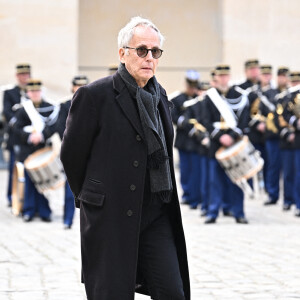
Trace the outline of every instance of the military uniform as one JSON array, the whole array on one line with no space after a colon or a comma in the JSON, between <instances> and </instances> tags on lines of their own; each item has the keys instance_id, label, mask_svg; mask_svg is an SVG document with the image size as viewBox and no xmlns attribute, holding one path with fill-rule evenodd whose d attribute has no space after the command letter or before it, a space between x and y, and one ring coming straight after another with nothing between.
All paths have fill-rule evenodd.
<instances>
[{"instance_id":1,"label":"military uniform","mask_svg":"<svg viewBox=\"0 0 300 300\"><path fill-rule=\"evenodd\" d=\"M259 108L259 112L262 117L265 121L266 129L264 133L265 153L265 163L264 167L265 173L265 188L269 198L264 204L269 205L276 204L278 200L279 196L279 185L281 168L280 163L280 158L279 135L278 129L275 122L276 110L276 97L277 91L269 85L264 85L266 86L260 88L260 90L257 94L258 98L260 101ZM272 67L269 65L261 65L261 73L265 74L270 76L272 72Z\"/></svg>"},{"instance_id":2,"label":"military uniform","mask_svg":"<svg viewBox=\"0 0 300 300\"><path fill-rule=\"evenodd\" d=\"M15 115L16 120L13 126L13 130L17 137L20 148L17 159L23 163L28 156L36 151L45 147L46 145L46 140L50 137L51 133L47 126L45 128L42 133L44 139L35 145L30 142L30 136L32 132L30 128L33 124L25 108L21 108ZM25 169L25 190L23 212L24 221L28 222L32 220L37 212L43 221L50 221L51 211L48 201L45 196L39 193ZM35 107L38 111L40 115L44 120L46 125L50 126L55 123L49 117L53 111L51 104L43 100L41 100L39 104ZM29 80L27 87L28 90L41 90L41 81L37 80Z\"/></svg>"},{"instance_id":3,"label":"military uniform","mask_svg":"<svg viewBox=\"0 0 300 300\"><path fill-rule=\"evenodd\" d=\"M294 130L295 137L293 142L294 148L294 189L293 193L296 206L296 211L295 215L300 218L300 120L300 90L299 85L295 87L290 89L291 93L283 100L285 104L282 115L284 119L290 126L290 128ZM291 75L292 80L296 82L300 85L300 72L292 72Z\"/></svg>"},{"instance_id":4,"label":"military uniform","mask_svg":"<svg viewBox=\"0 0 300 300\"><path fill-rule=\"evenodd\" d=\"M289 210L294 203L294 192L295 170L295 162L294 158L295 154L294 147L294 142L290 140L291 135L293 135L295 130L284 118L283 115L284 110L287 110L289 104L292 99L292 95L289 90L287 90L282 92L276 96L277 100L276 117L276 124L278 128L280 137L280 144L281 162L283 181L283 197L284 195L283 204L283 210Z\"/></svg>"},{"instance_id":5,"label":"military uniform","mask_svg":"<svg viewBox=\"0 0 300 300\"><path fill-rule=\"evenodd\" d=\"M12 128L13 124L15 121L14 115L15 117L16 112L20 107L21 100L26 100L25 93L25 89L17 85L13 88L5 91L3 99L3 113L7 125L6 128L6 141L5 139L6 148L9 152L9 174L7 192L7 197L9 206L11 206L12 194L12 181L13 169L15 162L15 158L14 147L17 141L13 133ZM26 64L18 64L16 67L17 74L30 74L30 65Z\"/></svg>"},{"instance_id":6,"label":"military uniform","mask_svg":"<svg viewBox=\"0 0 300 300\"><path fill-rule=\"evenodd\" d=\"M215 223L220 209L222 206L224 213L231 212L238 223L248 223L245 218L243 206L244 196L243 191L235 184L231 181L219 164L215 157L216 152L221 146L220 139L222 135L227 134L232 137L233 141L238 141L242 136L248 125L249 114L248 107L248 99L241 97L236 100L236 92L232 87L228 92L224 93L217 89L217 92L228 104L232 108L237 119L237 125L234 129L227 126L220 112L209 95L209 91L205 98L204 103L203 124L207 129L210 135L211 142L208 155L209 155L209 206L205 223ZM224 75L230 73L230 67L225 65L216 66L216 74Z\"/></svg>"},{"instance_id":7,"label":"military uniform","mask_svg":"<svg viewBox=\"0 0 300 300\"><path fill-rule=\"evenodd\" d=\"M186 102L186 110L185 117L193 124L193 128L189 131L189 136L194 139L197 144L198 163L195 167L198 169L199 175L199 182L196 183L196 187L198 188L199 196L199 201L197 204L201 204L201 215L205 216L208 210L209 193L208 176L208 149L210 141L209 140L209 135L206 129L202 124L203 123L204 101L204 96L199 96L196 98Z\"/></svg>"},{"instance_id":8,"label":"military uniform","mask_svg":"<svg viewBox=\"0 0 300 300\"><path fill-rule=\"evenodd\" d=\"M65 229L70 229L72 225L75 211L75 202L74 197L69 185L68 181L66 181L65 185L64 208L64 214L63 218ZM63 139L63 134L65 130L66 126L66 122L71 105L71 100L68 100L60 105L60 110L58 119L54 127L52 129L54 134L54 131L58 133L61 139ZM73 87L72 92L75 92L74 88L78 88L84 85L88 84L88 78L85 76L75 76L72 81L72 85Z\"/></svg>"},{"instance_id":9,"label":"military uniform","mask_svg":"<svg viewBox=\"0 0 300 300\"><path fill-rule=\"evenodd\" d=\"M196 93L189 95L185 92L179 95L171 100L174 106L171 113L173 123L176 127L176 135L174 147L178 149L179 154L180 172L180 178L181 184L183 191L182 202L187 204L191 204L193 208L195 203L196 203L200 200L196 198L200 195L194 192L194 187L199 181L199 172L193 166L197 165L198 158L197 151L197 144L194 139L189 136L189 132L193 127L193 125L189 123L187 117L186 119L184 115L185 111L184 103L188 100L195 98L197 95ZM199 74L194 71L188 71L186 75L186 83L189 87L193 87L197 89ZM191 173L194 171L194 175Z\"/></svg>"}]
</instances>

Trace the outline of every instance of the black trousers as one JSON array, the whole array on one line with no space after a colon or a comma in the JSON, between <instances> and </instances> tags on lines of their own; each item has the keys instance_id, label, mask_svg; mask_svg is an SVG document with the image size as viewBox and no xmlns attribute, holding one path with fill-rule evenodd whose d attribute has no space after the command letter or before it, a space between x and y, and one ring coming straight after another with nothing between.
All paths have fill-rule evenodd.
<instances>
[{"instance_id":1,"label":"black trousers","mask_svg":"<svg viewBox=\"0 0 300 300\"><path fill-rule=\"evenodd\" d=\"M145 199L142 212L139 246L138 264L137 271L140 277L141 276L148 286L151 299L158 300L185 300L183 285L180 273L178 259L172 230L167 211L168 205L169 204L155 203Z\"/></svg>"}]
</instances>

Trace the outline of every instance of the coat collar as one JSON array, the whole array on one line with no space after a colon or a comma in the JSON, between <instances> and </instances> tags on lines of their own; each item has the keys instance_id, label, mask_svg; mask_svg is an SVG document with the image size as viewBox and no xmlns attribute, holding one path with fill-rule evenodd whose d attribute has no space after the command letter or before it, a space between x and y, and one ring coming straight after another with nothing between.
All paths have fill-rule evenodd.
<instances>
[{"instance_id":1,"label":"coat collar","mask_svg":"<svg viewBox=\"0 0 300 300\"><path fill-rule=\"evenodd\" d=\"M144 137L143 129L142 128L140 119L137 108L133 100L132 102L131 96L122 79L120 75L116 72L113 76L113 87L118 93L116 100L120 106L123 112L129 120L138 133L143 137ZM173 137L173 128L170 114L170 110L172 103L167 100L167 96L165 90L160 86L161 97L161 101L160 101L158 106L160 113L165 132L166 142L168 146L168 152L170 146L172 149Z\"/></svg>"},{"instance_id":2,"label":"coat collar","mask_svg":"<svg viewBox=\"0 0 300 300\"><path fill-rule=\"evenodd\" d=\"M123 112L129 120L140 136L144 137L143 131L137 108L131 98L132 98L121 77L118 73L118 72L113 75L113 85L114 89L118 92L116 99L121 108Z\"/></svg>"}]
</instances>

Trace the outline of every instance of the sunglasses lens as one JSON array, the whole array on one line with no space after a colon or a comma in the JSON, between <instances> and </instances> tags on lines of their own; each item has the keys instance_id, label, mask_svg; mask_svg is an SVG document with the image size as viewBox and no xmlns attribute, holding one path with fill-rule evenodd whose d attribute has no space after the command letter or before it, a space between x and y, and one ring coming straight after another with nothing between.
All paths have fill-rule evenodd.
<instances>
[{"instance_id":1,"label":"sunglasses lens","mask_svg":"<svg viewBox=\"0 0 300 300\"><path fill-rule=\"evenodd\" d=\"M148 49L141 47L143 48L138 48L137 51L137 55L142 58L147 56L148 51L146 50Z\"/></svg>"},{"instance_id":2,"label":"sunglasses lens","mask_svg":"<svg viewBox=\"0 0 300 300\"><path fill-rule=\"evenodd\" d=\"M159 49L153 49L151 50L153 58L156 59L160 57L162 53L163 52Z\"/></svg>"}]
</instances>

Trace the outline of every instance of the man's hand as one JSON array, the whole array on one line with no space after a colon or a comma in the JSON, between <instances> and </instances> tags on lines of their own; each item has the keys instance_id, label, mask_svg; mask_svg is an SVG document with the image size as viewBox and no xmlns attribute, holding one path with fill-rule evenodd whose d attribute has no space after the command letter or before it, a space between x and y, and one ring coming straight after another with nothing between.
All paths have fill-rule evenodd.
<instances>
[{"instance_id":1,"label":"man's hand","mask_svg":"<svg viewBox=\"0 0 300 300\"><path fill-rule=\"evenodd\" d=\"M220 138L219 141L222 145L226 147L230 147L234 142L234 140L231 136L227 134L223 134Z\"/></svg>"},{"instance_id":2,"label":"man's hand","mask_svg":"<svg viewBox=\"0 0 300 300\"><path fill-rule=\"evenodd\" d=\"M265 132L266 128L266 124L264 122L260 122L257 126L257 130L263 133Z\"/></svg>"},{"instance_id":3,"label":"man's hand","mask_svg":"<svg viewBox=\"0 0 300 300\"><path fill-rule=\"evenodd\" d=\"M41 133L37 132L34 132L30 134L29 138L29 142L35 145L36 145L42 142L43 140L43 135Z\"/></svg>"}]
</instances>

